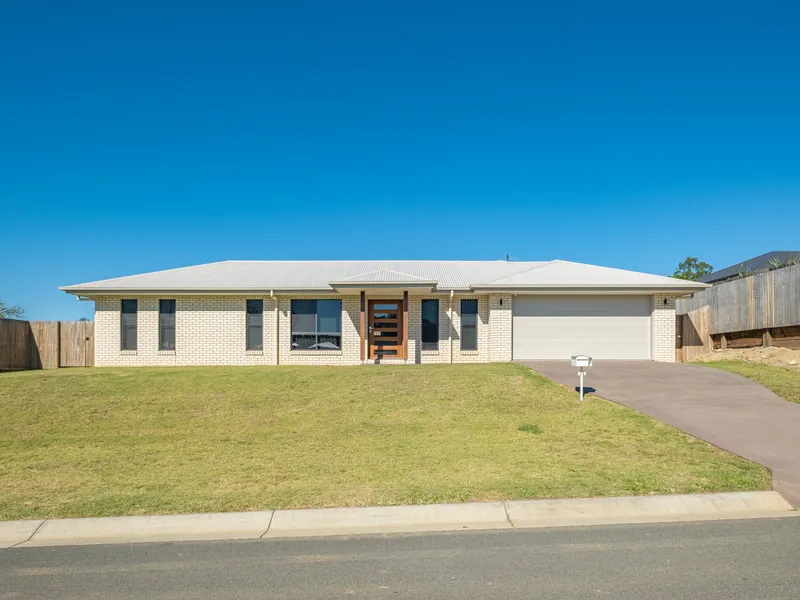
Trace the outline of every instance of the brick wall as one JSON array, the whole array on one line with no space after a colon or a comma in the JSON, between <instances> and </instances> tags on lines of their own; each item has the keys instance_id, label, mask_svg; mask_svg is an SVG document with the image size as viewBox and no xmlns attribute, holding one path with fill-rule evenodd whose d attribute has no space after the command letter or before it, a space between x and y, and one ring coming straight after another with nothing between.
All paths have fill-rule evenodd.
<instances>
[{"instance_id":1,"label":"brick wall","mask_svg":"<svg viewBox=\"0 0 800 600\"><path fill-rule=\"evenodd\" d=\"M337 351L295 351L291 349L291 329L290 296L273 299L268 296L162 296L176 299L176 351L158 351L158 311L160 296L138 296L138 350L120 351L120 296L96 298L95 311L95 362L96 366L189 365L272 365L276 364L347 365L360 364L360 298L356 295L344 296L297 296L298 299L336 298L342 300L342 349ZM513 296L506 294L496 294L491 296L455 295L450 318L450 295L409 296L408 362L424 364L502 362L512 360L512 318ZM651 325L652 360L664 362L675 362L675 296L667 294L654 295ZM264 301L263 351L247 351L245 346L246 300L257 298ZM478 299L478 351L462 351L460 345L460 299ZM439 350L421 350L421 301L426 298L439 299ZM401 295L367 296L367 301L374 299L403 299Z\"/></svg>"},{"instance_id":2,"label":"brick wall","mask_svg":"<svg viewBox=\"0 0 800 600\"><path fill-rule=\"evenodd\" d=\"M450 314L451 300L449 295L437 296L409 296L409 361L425 364L446 363L466 363L489 362L490 347L489 296L455 295L452 300L452 318ZM439 299L439 350L422 350L421 331L421 308L423 299ZM461 351L461 323L460 319L461 299L478 299L478 349L474 351Z\"/></svg>"},{"instance_id":3,"label":"brick wall","mask_svg":"<svg viewBox=\"0 0 800 600\"><path fill-rule=\"evenodd\" d=\"M448 314L449 296L442 295L432 296L409 296L409 321L408 344L408 361L416 363L425 364L448 363L450 355L448 341L449 319ZM439 301L439 340L438 349L422 350L422 318L421 311L423 299L434 299Z\"/></svg>"},{"instance_id":4,"label":"brick wall","mask_svg":"<svg viewBox=\"0 0 800 600\"><path fill-rule=\"evenodd\" d=\"M507 362L512 360L512 319L513 297L509 294L499 294L489 296L489 361L494 362Z\"/></svg>"},{"instance_id":5,"label":"brick wall","mask_svg":"<svg viewBox=\"0 0 800 600\"><path fill-rule=\"evenodd\" d=\"M137 325L137 351L120 351L120 306L122 297L100 297L95 300L95 365L110 366L241 365L275 364L275 336L270 334L275 330L275 300L262 296L139 296L138 300ZM263 338L264 346L262 351L246 351L246 299L262 299L264 303ZM158 327L159 321L159 302L161 298L176 300L175 330L175 351L159 351Z\"/></svg>"},{"instance_id":6,"label":"brick wall","mask_svg":"<svg viewBox=\"0 0 800 600\"><path fill-rule=\"evenodd\" d=\"M653 298L653 308L651 320L651 330L652 360L660 362L675 362L675 328L676 320L675 316L676 296L668 294L655 294Z\"/></svg>"},{"instance_id":7,"label":"brick wall","mask_svg":"<svg viewBox=\"0 0 800 600\"><path fill-rule=\"evenodd\" d=\"M342 296L297 296L274 299L267 296L139 296L137 318L137 351L120 350L120 308L122 296L97 297L95 305L95 350L97 366L258 365L290 364L295 365L360 365L360 297L356 295ZM428 364L437 363L469 363L510 360L511 350L511 296L458 295L453 298L451 319L449 295L409 297L408 362ZM292 299L338 299L342 301L342 350L328 351L291 349L291 303ZM462 351L460 345L460 299L478 299L478 350ZM158 351L159 302L161 298L176 299L176 347L174 351ZM439 299L439 350L422 350L421 303L423 298ZM246 351L246 299L262 299L264 303L263 332L263 349L259 351ZM367 301L378 299L402 300L401 295L367 296ZM498 306L501 296L504 303L503 307Z\"/></svg>"},{"instance_id":8,"label":"brick wall","mask_svg":"<svg viewBox=\"0 0 800 600\"><path fill-rule=\"evenodd\" d=\"M455 295L453 300L452 321L452 345L453 363L480 363L489 362L489 296ZM478 349L474 351L461 350L461 326L460 307L462 299L478 299Z\"/></svg>"}]
</instances>

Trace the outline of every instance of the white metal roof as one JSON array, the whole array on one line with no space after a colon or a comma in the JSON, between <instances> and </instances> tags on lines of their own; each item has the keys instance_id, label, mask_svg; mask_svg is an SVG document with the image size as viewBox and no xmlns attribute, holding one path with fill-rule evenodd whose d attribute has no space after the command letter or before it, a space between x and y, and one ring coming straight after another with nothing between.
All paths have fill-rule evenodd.
<instances>
[{"instance_id":1,"label":"white metal roof","mask_svg":"<svg viewBox=\"0 0 800 600\"><path fill-rule=\"evenodd\" d=\"M383 261L226 261L66 286L60 288L68 293L91 296L105 293L152 292L200 292L293 291L308 290L333 291L333 284L357 285L430 283L440 290L499 289L517 290L551 288L614 288L673 289L677 291L694 291L708 286L674 278L557 260L545 262L387 260Z\"/></svg>"},{"instance_id":2,"label":"white metal roof","mask_svg":"<svg viewBox=\"0 0 800 600\"><path fill-rule=\"evenodd\" d=\"M89 296L116 293L180 292L313 291L333 291L333 284L410 284L424 282L433 283L438 290L459 290L482 289L515 290L574 287L579 288L615 288L671 289L677 291L697 291L707 285L666 277L591 265L556 260L548 262L463 261L226 261L128 276L62 287L68 293Z\"/></svg>"},{"instance_id":3,"label":"white metal roof","mask_svg":"<svg viewBox=\"0 0 800 600\"><path fill-rule=\"evenodd\" d=\"M437 283L433 280L426 280L425 278L407 273L404 273L392 270L380 270L372 272L365 273L354 276L348 277L338 283L356 284L361 283L415 283L426 282Z\"/></svg>"},{"instance_id":4,"label":"white metal roof","mask_svg":"<svg viewBox=\"0 0 800 600\"><path fill-rule=\"evenodd\" d=\"M489 284L494 287L535 286L672 286L679 287L686 284L686 281L668 277L612 268L558 260L554 260L523 271L492 280Z\"/></svg>"}]
</instances>

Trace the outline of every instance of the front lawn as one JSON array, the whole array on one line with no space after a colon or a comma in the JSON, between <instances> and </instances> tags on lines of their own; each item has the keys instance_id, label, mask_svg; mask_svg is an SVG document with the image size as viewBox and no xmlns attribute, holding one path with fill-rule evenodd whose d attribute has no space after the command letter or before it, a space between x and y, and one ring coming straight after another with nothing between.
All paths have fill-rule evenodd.
<instances>
[{"instance_id":1,"label":"front lawn","mask_svg":"<svg viewBox=\"0 0 800 600\"><path fill-rule=\"evenodd\" d=\"M791 366L777 366L741 361L726 360L715 362L703 362L702 364L742 375L766 387L782 398L800 404L800 370Z\"/></svg>"},{"instance_id":2,"label":"front lawn","mask_svg":"<svg viewBox=\"0 0 800 600\"><path fill-rule=\"evenodd\" d=\"M369 505L769 489L771 479L766 469L692 438L627 408L593 397L579 404L576 394L517 364L450 366L140 368L76 369L0 374L0 519L254 510L272 508Z\"/></svg>"}]
</instances>

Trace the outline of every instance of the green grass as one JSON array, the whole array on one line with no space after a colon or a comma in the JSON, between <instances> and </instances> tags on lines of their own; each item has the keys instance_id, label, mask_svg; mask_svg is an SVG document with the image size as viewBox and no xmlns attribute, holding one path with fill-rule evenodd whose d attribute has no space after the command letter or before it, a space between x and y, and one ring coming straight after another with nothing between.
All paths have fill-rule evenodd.
<instances>
[{"instance_id":1,"label":"green grass","mask_svg":"<svg viewBox=\"0 0 800 600\"><path fill-rule=\"evenodd\" d=\"M800 372L797 368L767 365L742 361L727 361L707 362L700 363L704 366L709 366L738 374L748 378L766 387L779 396L794 403L800 403Z\"/></svg>"},{"instance_id":2,"label":"green grass","mask_svg":"<svg viewBox=\"0 0 800 600\"><path fill-rule=\"evenodd\" d=\"M0 519L120 515L469 501L480 500L596 496L768 489L771 481L767 470L616 404L595 398L580 404L576 394L517 364L448 366L135 368L80 369L0 374ZM533 435L523 425L533 423L540 432Z\"/></svg>"}]
</instances>

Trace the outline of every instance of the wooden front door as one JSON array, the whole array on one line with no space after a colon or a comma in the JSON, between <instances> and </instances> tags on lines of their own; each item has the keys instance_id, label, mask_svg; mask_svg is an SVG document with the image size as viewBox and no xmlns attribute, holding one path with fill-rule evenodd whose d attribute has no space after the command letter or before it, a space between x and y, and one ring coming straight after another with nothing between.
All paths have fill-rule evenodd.
<instances>
[{"instance_id":1,"label":"wooden front door","mask_svg":"<svg viewBox=\"0 0 800 600\"><path fill-rule=\"evenodd\" d=\"M369 315L368 319L369 331L369 359L390 358L403 359L403 342L405 334L403 324L403 300L370 300L369 305Z\"/></svg>"}]
</instances>

